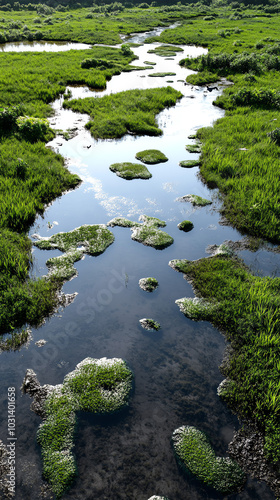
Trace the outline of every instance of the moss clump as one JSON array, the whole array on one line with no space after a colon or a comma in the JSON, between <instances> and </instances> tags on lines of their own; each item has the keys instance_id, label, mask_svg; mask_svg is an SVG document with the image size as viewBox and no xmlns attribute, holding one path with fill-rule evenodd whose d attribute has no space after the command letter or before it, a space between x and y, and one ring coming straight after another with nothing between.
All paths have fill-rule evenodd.
<instances>
[{"instance_id":1,"label":"moss clump","mask_svg":"<svg viewBox=\"0 0 280 500\"><path fill-rule=\"evenodd\" d=\"M157 72L155 73L151 73L147 76L152 77L159 77L174 76L177 74L173 72Z\"/></svg>"},{"instance_id":2,"label":"moss clump","mask_svg":"<svg viewBox=\"0 0 280 500\"><path fill-rule=\"evenodd\" d=\"M236 462L228 458L216 457L215 453L210 444L205 434L194 427L190 426L182 426L174 431L172 438L173 445L176 457L182 466L194 475L198 479L205 484L213 488L217 491L224 494L232 493L239 490L243 485L245 481L245 475Z\"/></svg>"},{"instance_id":3,"label":"moss clump","mask_svg":"<svg viewBox=\"0 0 280 500\"><path fill-rule=\"evenodd\" d=\"M153 66L156 65L156 62L146 61L144 61L144 64L151 65Z\"/></svg>"},{"instance_id":4,"label":"moss clump","mask_svg":"<svg viewBox=\"0 0 280 500\"><path fill-rule=\"evenodd\" d=\"M151 49L147 52L149 53L153 53L157 55L162 57L166 57L175 56L177 52L181 52L184 50L180 47L179 47L172 45L162 45L158 47L154 48L156 49Z\"/></svg>"},{"instance_id":5,"label":"moss clump","mask_svg":"<svg viewBox=\"0 0 280 500\"><path fill-rule=\"evenodd\" d=\"M173 238L165 232L157 228L166 226L165 222L153 217L149 217L144 215L139 219L143 220L143 224L137 224L137 226L132 227L132 239L144 244L144 245L151 246L157 249L161 249L165 248L173 243Z\"/></svg>"},{"instance_id":6,"label":"moss clump","mask_svg":"<svg viewBox=\"0 0 280 500\"><path fill-rule=\"evenodd\" d=\"M168 159L161 151L153 149L149 149L151 150L146 150L139 152L136 154L136 158L144 163L149 164L155 164L168 161Z\"/></svg>"},{"instance_id":7,"label":"moss clump","mask_svg":"<svg viewBox=\"0 0 280 500\"><path fill-rule=\"evenodd\" d=\"M196 144L192 145L186 145L186 150L190 153L201 153L201 149L200 145Z\"/></svg>"},{"instance_id":8,"label":"moss clump","mask_svg":"<svg viewBox=\"0 0 280 500\"><path fill-rule=\"evenodd\" d=\"M142 215L139 219L142 223L138 222L134 222L124 218L120 217L115 218L108 222L108 225L113 226L130 227L132 231L131 238L134 240L157 249L162 249L172 244L174 240L172 237L165 232L159 229L159 227L163 227L167 224L158 218Z\"/></svg>"},{"instance_id":9,"label":"moss clump","mask_svg":"<svg viewBox=\"0 0 280 500\"><path fill-rule=\"evenodd\" d=\"M116 226L125 227L129 227L129 228L133 227L138 224L137 223L123 217L116 217L112 219L107 223L107 226L111 226L112 227Z\"/></svg>"},{"instance_id":10,"label":"moss clump","mask_svg":"<svg viewBox=\"0 0 280 500\"><path fill-rule=\"evenodd\" d=\"M197 195L191 194L187 194L189 195L185 195L177 199L178 201L185 202L191 202L193 206L204 206L212 204L212 202Z\"/></svg>"},{"instance_id":11,"label":"moss clump","mask_svg":"<svg viewBox=\"0 0 280 500\"><path fill-rule=\"evenodd\" d=\"M192 222L188 220L185 220L180 223L179 223L177 227L181 230L185 231L183 232L188 232L192 230L194 226Z\"/></svg>"},{"instance_id":12,"label":"moss clump","mask_svg":"<svg viewBox=\"0 0 280 500\"><path fill-rule=\"evenodd\" d=\"M117 163L113 164L109 167L111 171L116 173L118 176L128 180L137 179L148 179L152 177L152 175L149 171L144 165L133 163L127 162L123 162L125 163Z\"/></svg>"},{"instance_id":13,"label":"moss clump","mask_svg":"<svg viewBox=\"0 0 280 500\"><path fill-rule=\"evenodd\" d=\"M200 166L201 163L200 160L185 160L180 162L179 165L184 168L190 168L198 166Z\"/></svg>"},{"instance_id":14,"label":"moss clump","mask_svg":"<svg viewBox=\"0 0 280 500\"><path fill-rule=\"evenodd\" d=\"M144 318L138 321L140 322L140 323L143 328L149 331L154 331L152 330L158 331L160 328L160 324L154 320L149 318Z\"/></svg>"},{"instance_id":15,"label":"moss clump","mask_svg":"<svg viewBox=\"0 0 280 500\"><path fill-rule=\"evenodd\" d=\"M49 269L51 274L55 275L56 277L65 281L69 280L77 275L77 271L74 267L73 264L78 261L83 257L84 252L81 250L71 250L58 257L57 256L47 260L46 264Z\"/></svg>"},{"instance_id":16,"label":"moss clump","mask_svg":"<svg viewBox=\"0 0 280 500\"><path fill-rule=\"evenodd\" d=\"M148 292L151 292L155 290L158 286L158 282L155 278L151 277L146 277L148 278L143 278L139 280L139 284L140 288Z\"/></svg>"},{"instance_id":17,"label":"moss clump","mask_svg":"<svg viewBox=\"0 0 280 500\"><path fill-rule=\"evenodd\" d=\"M42 448L43 468L44 477L49 483L58 499L69 488L76 474L76 465L72 450L74 446L74 433L76 425L76 412L81 411L86 411L98 414L110 414L120 410L127 405L132 385L132 373L123 360L115 358L111 359L104 358L98 359L87 358L77 365L76 369L64 378L63 384L49 387L50 393L43 404L43 409L45 417L38 430L37 439Z\"/></svg>"},{"instance_id":18,"label":"moss clump","mask_svg":"<svg viewBox=\"0 0 280 500\"><path fill-rule=\"evenodd\" d=\"M213 314L213 310L216 310L218 306L215 304L209 302L202 298L196 298L182 298L175 301L175 302L179 307L182 312L190 319L197 321L206 320L211 320Z\"/></svg>"},{"instance_id":19,"label":"moss clump","mask_svg":"<svg viewBox=\"0 0 280 500\"><path fill-rule=\"evenodd\" d=\"M83 225L71 231L58 233L49 237L40 238L34 245L42 249L48 250L56 248L64 252L72 251L80 247L82 247L83 252L92 255L98 255L104 252L107 247L113 243L114 239L114 235L108 230L106 226L101 224L99 225Z\"/></svg>"}]
</instances>

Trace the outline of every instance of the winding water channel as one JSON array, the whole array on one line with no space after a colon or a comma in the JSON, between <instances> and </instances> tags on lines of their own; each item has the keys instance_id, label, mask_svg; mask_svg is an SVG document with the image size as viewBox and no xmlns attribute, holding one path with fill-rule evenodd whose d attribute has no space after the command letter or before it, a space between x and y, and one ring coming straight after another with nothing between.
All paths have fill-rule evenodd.
<instances>
[{"instance_id":1,"label":"winding water channel","mask_svg":"<svg viewBox=\"0 0 280 500\"><path fill-rule=\"evenodd\" d=\"M94 140L82 126L89 118L64 109L59 98L53 105L55 115L50 119L51 127L59 129L78 127L77 136L68 141L59 136L49 145L66 157L70 171L78 174L83 181L79 188L63 195L48 207L43 218L39 216L30 231L47 237L59 231L68 231L83 224L107 223L114 216L123 216L136 221L141 214L158 217L167 223L166 230L174 239L174 244L161 252L132 241L129 228L114 227L115 242L99 257L88 257L77 263L78 277L65 284L63 292L79 294L70 306L58 312L40 328L33 330L31 343L18 352L1 354L1 382L0 395L2 408L6 408L7 388L14 385L17 389L17 500L52 498L45 490L41 475L40 449L36 442L36 432L41 419L30 410L30 398L20 395L19 389L27 368L34 369L41 384L58 384L84 357L120 357L126 360L135 375L135 386L128 410L115 417L100 418L84 413L80 414L75 449L79 474L70 491L64 496L65 500L146 500L153 495L161 495L173 500L198 500L223 498L183 475L176 463L170 443L172 432L181 425L194 425L207 433L217 453L224 455L234 432L238 427L238 421L216 395L217 387L223 378L219 370L226 345L223 336L207 322L195 323L185 318L175 303L176 298L193 297L192 287L167 264L173 258L198 259L207 255L205 248L210 244L221 244L225 239L238 240L242 235L230 227L220 224L218 192L209 190L200 180L198 168L184 169L179 166L180 161L198 157L186 151L185 145L192 142L187 137L203 126L209 126L224 113L211 104L221 89L210 92L184 85L188 70L179 68L178 61L189 54L198 55L206 50L188 46L170 61L148 52L158 44L147 44L133 49L139 60L133 63L141 66L146 60L155 62L154 70L137 71L114 76L103 93L79 87L71 88L73 97L99 96L128 89L171 85L185 94L177 105L160 113L158 123L163 132L161 137L137 137L129 135L120 140ZM135 154L145 149L159 149L169 158L168 162L149 167L152 179L127 181L118 177L108 169L113 162L135 162ZM279 275L279 256L260 250L257 254L242 253L255 272ZM241 494L231 496L232 500L271 500L275 497L265 485L249 479ZM46 259L61 252L34 249L33 275L39 276L47 273ZM179 197L191 193L213 200L212 206L194 209L191 204L175 201ZM153 276L159 280L159 288L149 295L138 287L139 278ZM153 318L161 323L161 329L156 333L144 331L138 322L143 317ZM188 233L180 232L176 225L184 219L192 220L195 229ZM153 78L147 75L156 71L175 71L175 77ZM0 425L0 434L5 443L6 419L4 412ZM130 41L141 43L148 34L135 35ZM41 349L34 342L44 338L47 342Z\"/></svg>"}]
</instances>

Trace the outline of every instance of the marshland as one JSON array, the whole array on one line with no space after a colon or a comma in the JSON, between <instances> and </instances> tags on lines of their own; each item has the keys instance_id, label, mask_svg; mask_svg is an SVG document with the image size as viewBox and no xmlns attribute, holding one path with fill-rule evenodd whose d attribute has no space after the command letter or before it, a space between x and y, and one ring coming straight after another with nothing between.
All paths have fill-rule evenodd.
<instances>
[{"instance_id":1,"label":"marshland","mask_svg":"<svg viewBox=\"0 0 280 500\"><path fill-rule=\"evenodd\" d=\"M171 500L224 498L228 491L233 500L273 499L279 495L279 188L280 106L279 81L279 3L249 5L216 1L209 3L163 5L159 3L86 5L0 4L1 74L0 78L1 258L1 408L0 439L7 445L7 387L16 387L16 499L58 498L147 499L155 495ZM75 422L71 420L71 481L55 459L46 461L46 450L42 444L41 418L30 410L31 399L19 392L27 369L34 369L41 383L61 387L83 359L121 358L134 379L126 406L111 414L100 409L95 414L75 396ZM45 407L44 436L58 454L70 448L48 422L58 418L64 432L73 396L66 395L65 418L48 399ZM172 433L183 427L195 429L195 447L181 455L172 445ZM229 489L220 488L219 463L229 464ZM146 293L138 284L145 276L157 283L152 293ZM111 375L101 375L103 391L111 392ZM114 166L134 168L122 177L112 172ZM98 390L96 381L90 378L89 392L94 401ZM145 330L139 322L143 319L157 327ZM211 456L211 468L205 467L205 455ZM138 170L151 173L147 178L139 178ZM150 161L150 151L157 153L157 159Z\"/></svg>"}]
</instances>

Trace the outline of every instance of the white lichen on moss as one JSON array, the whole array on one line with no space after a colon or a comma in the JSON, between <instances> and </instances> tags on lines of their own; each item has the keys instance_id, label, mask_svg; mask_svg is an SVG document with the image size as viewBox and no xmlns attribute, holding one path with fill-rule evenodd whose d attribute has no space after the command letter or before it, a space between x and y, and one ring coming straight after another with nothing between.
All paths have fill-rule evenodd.
<instances>
[{"instance_id":1,"label":"white lichen on moss","mask_svg":"<svg viewBox=\"0 0 280 500\"><path fill-rule=\"evenodd\" d=\"M144 290L150 292L154 291L158 286L158 282L155 278L151 277L146 277L148 278L141 278L139 281L139 287Z\"/></svg>"},{"instance_id":2,"label":"white lichen on moss","mask_svg":"<svg viewBox=\"0 0 280 500\"><path fill-rule=\"evenodd\" d=\"M141 325L145 330L152 331L154 330L157 331L160 329L160 324L154 320L150 318L143 318L139 320L139 321Z\"/></svg>"},{"instance_id":3,"label":"white lichen on moss","mask_svg":"<svg viewBox=\"0 0 280 500\"><path fill-rule=\"evenodd\" d=\"M197 195L192 194L188 194L181 197L177 198L177 201L184 202L188 202L192 203L193 206L204 206L212 204L212 201L209 200L201 197Z\"/></svg>"},{"instance_id":4,"label":"white lichen on moss","mask_svg":"<svg viewBox=\"0 0 280 500\"><path fill-rule=\"evenodd\" d=\"M160 230L159 227L165 227L166 223L158 218L152 217L146 215L142 215L138 218L140 222L134 222L129 220L125 218L119 217L113 219L106 224L112 226L130 227L132 232L131 238L136 241L148 246L158 249L162 249L172 244L174 240L172 237L165 232Z\"/></svg>"}]
</instances>

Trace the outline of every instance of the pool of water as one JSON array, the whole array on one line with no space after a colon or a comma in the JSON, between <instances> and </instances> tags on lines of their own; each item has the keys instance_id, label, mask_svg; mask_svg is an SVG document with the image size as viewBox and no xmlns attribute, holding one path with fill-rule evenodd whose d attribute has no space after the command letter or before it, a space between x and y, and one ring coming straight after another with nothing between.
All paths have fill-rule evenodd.
<instances>
[{"instance_id":1,"label":"pool of water","mask_svg":"<svg viewBox=\"0 0 280 500\"><path fill-rule=\"evenodd\" d=\"M226 346L223 336L207 322L193 322L185 318L174 301L182 297L193 297L193 290L184 278L169 267L168 262L175 258L198 259L207 255L206 248L209 244L221 244L225 239L238 240L241 236L238 231L220 224L218 192L207 188L200 179L198 168L184 169L179 166L180 161L198 157L187 152L184 145L194 142L187 137L203 126L209 126L224 113L211 104L221 90L210 92L183 84L189 71L179 67L178 62L188 54L201 53L205 50L187 46L170 61L147 52L158 44L149 44L133 49L140 59L134 63L142 65L146 59L155 62L154 70L137 71L113 77L104 92L97 93L85 88L71 87L73 97L99 96L133 88L147 88L170 85L182 92L183 96L176 106L165 110L157 118L164 135L157 138L126 135L122 140L94 140L83 127L89 117L63 109L61 99L53 104L55 115L50 120L52 127L57 129L78 128L77 136L68 141L59 136L49 145L66 157L69 169L79 175L83 181L80 187L63 195L48 207L43 218L39 216L30 231L47 237L59 231L68 231L82 224L106 223L115 216L123 216L136 221L141 214L158 217L166 221L166 230L174 239L174 244L161 252L132 241L129 228L112 228L116 240L101 256L87 257L76 264L79 276L63 286L64 293L79 293L70 307L60 310L40 328L33 330L30 345L14 353L2 353L0 400L4 409L7 403L7 388L15 385L17 392L17 500L52 498L45 490L41 475L40 449L36 443L36 432L41 419L29 410L31 400L26 396L20 396L19 388L27 368L35 369L41 384L58 384L84 357L122 357L134 372L135 386L128 409L117 416L98 418L86 413L80 413L75 448L79 476L64 498L79 500L146 500L153 495L161 495L173 500L197 500L222 498L181 473L174 458L170 442L173 431L181 425L194 425L207 433L217 453L224 455L238 423L237 419L217 397L217 387L223 378L219 370ZM166 163L150 166L152 179L127 181L118 177L108 169L111 163L126 161L134 162L136 152L149 148L161 150L170 159ZM275 497L265 485L249 479L242 493L231 496L232 500L271 500ZM33 275L40 276L47 272L45 262L51 255L59 255L60 251L46 252L34 248ZM191 193L213 200L212 206L194 209L191 204L177 201L178 197ZM153 276L159 280L159 288L149 295L138 287L139 278ZM144 331L138 322L143 317L153 318L162 325L157 333ZM188 233L180 232L176 225L184 219L192 220L195 229ZM175 71L175 77L155 78L147 76L153 71ZM6 427L5 410L0 425L0 435L5 442ZM274 267L278 273L277 255L270 253ZM48 342L40 349L34 342L43 338ZM264 257L266 273L271 269ZM256 259L245 252L247 261ZM132 41L143 41L138 34ZM259 268L263 257L258 253Z\"/></svg>"}]
</instances>

